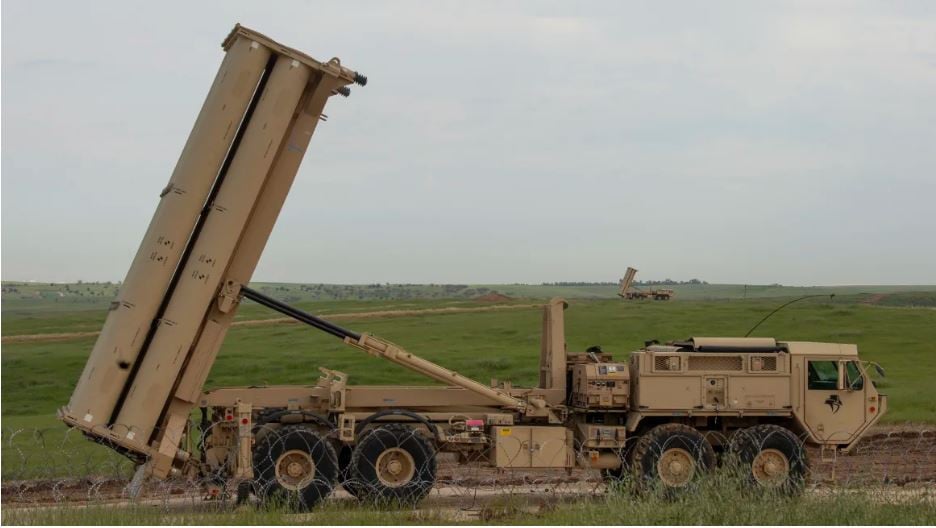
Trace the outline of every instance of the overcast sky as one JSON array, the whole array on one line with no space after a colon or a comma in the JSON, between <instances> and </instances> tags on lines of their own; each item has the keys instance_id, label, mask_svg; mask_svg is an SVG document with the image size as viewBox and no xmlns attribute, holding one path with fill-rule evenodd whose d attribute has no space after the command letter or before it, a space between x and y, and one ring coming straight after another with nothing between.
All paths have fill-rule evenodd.
<instances>
[{"instance_id":1,"label":"overcast sky","mask_svg":"<svg viewBox=\"0 0 936 528\"><path fill-rule=\"evenodd\" d=\"M809 284L900 284L936 282L936 2L667 2L360 3L352 2L58 2L6 0L2 5L2 279L7 280L122 280L222 59L221 41L236 21L323 60L339 55L343 64L369 75L370 83L347 99L332 99L261 262L254 280L304 282L445 282L466 283L616 280L630 264L646 279L697 277L711 282Z\"/></svg>"}]
</instances>

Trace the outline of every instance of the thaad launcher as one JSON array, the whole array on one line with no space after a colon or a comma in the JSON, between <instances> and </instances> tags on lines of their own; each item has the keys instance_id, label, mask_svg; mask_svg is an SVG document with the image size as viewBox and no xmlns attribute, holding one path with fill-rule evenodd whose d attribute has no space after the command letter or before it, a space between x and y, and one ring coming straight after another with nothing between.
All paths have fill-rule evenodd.
<instances>
[{"instance_id":1,"label":"thaad launcher","mask_svg":"<svg viewBox=\"0 0 936 528\"><path fill-rule=\"evenodd\" d=\"M818 446L824 460L850 449L887 410L887 398L878 392L854 344L780 342L770 338L695 338L665 343L650 342L621 361L595 346L580 354L566 350L563 300L554 299L544 306L538 386L517 388L506 382L485 385L374 336L346 329L250 289L248 284L328 99L367 79L334 59L324 63L237 25L222 45L226 54L177 165L68 405L59 411L64 422L140 463L135 485L147 477L198 476L209 486L222 476L241 499L253 494L274 502L280 495L297 496L306 509L326 498L338 484L363 500L420 500L433 487L440 452L457 456L460 463L477 463L501 469L600 469L609 481L630 476L643 483L686 489L716 463L716 453L737 455L753 485L801 490L808 466L802 443ZM433 386L365 386L348 384L346 374L326 369L315 385L226 387L203 392L203 386L242 296L340 339L351 346L441 383ZM203 417L197 426L189 420L196 406ZM194 447L189 433L201 433Z\"/></svg>"},{"instance_id":2,"label":"thaad launcher","mask_svg":"<svg viewBox=\"0 0 936 528\"><path fill-rule=\"evenodd\" d=\"M325 118L322 111L331 96L350 94L349 84L366 85L366 77L343 66L336 57L323 63L238 24L222 43L226 53L170 179L159 196L159 204L119 292L68 405L59 411L64 421L119 450L148 457L174 457L191 410L233 318L237 294L233 285L248 284L318 123Z\"/></svg>"}]
</instances>

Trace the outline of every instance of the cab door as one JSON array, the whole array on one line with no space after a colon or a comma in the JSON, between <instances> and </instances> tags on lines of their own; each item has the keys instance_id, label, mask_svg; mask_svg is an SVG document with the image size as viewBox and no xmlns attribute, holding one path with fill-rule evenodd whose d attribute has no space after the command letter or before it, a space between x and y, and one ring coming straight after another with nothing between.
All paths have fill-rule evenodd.
<instances>
[{"instance_id":1,"label":"cab door","mask_svg":"<svg viewBox=\"0 0 936 528\"><path fill-rule=\"evenodd\" d=\"M870 383L863 375L857 360L847 360L840 357L806 357L807 382L804 389L805 417L805 424L820 442L849 444L863 427L866 421L865 397L866 385Z\"/></svg>"}]
</instances>

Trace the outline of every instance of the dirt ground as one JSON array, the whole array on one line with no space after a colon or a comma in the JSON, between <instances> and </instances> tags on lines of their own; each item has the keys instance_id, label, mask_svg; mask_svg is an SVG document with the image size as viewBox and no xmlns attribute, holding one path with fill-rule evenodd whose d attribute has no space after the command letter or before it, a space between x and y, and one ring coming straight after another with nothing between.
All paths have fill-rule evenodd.
<instances>
[{"instance_id":1,"label":"dirt ground","mask_svg":"<svg viewBox=\"0 0 936 528\"><path fill-rule=\"evenodd\" d=\"M897 427L877 427L849 454L839 456L833 461L822 461L818 449L808 448L811 465L810 488L815 491L844 486L851 488L882 488L897 493L936 485L936 429L931 426L910 425ZM463 509L468 505L478 505L477 511L484 511L487 505L506 495L522 495L532 507L542 507L572 497L604 493L605 487L599 474L589 470L524 470L502 471L476 466L458 466L444 460L440 465L436 486L423 507L446 507L452 503ZM2 506L7 507L43 507L59 504L130 504L124 493L127 480L110 478L7 481L2 482ZM167 504L210 505L197 484L179 481L150 483L138 500L144 503ZM333 495L336 500L351 499L346 492L338 491Z\"/></svg>"},{"instance_id":2,"label":"dirt ground","mask_svg":"<svg viewBox=\"0 0 936 528\"><path fill-rule=\"evenodd\" d=\"M506 295L495 292L493 292L481 296L475 297L474 300L480 302L504 302L512 300L512 298Z\"/></svg>"},{"instance_id":3,"label":"dirt ground","mask_svg":"<svg viewBox=\"0 0 936 528\"><path fill-rule=\"evenodd\" d=\"M449 307L402 310L391 310L326 314L327 318L332 321L414 316L434 314L451 314L485 312L507 310L541 308L542 304L514 304L510 305L492 305L476 307ZM50 333L3 336L0 340L1 344L31 342L56 341L98 336L100 331ZM231 326L260 326L298 323L295 319L285 317L263 319L235 321ZM511 299L505 296L494 300L500 303Z\"/></svg>"},{"instance_id":4,"label":"dirt ground","mask_svg":"<svg viewBox=\"0 0 936 528\"><path fill-rule=\"evenodd\" d=\"M837 457L834 462L822 462L819 450L815 448L808 448L814 480L819 483L852 484L862 485L883 484L903 485L913 483L936 483L936 426L876 427L847 455Z\"/></svg>"}]
</instances>

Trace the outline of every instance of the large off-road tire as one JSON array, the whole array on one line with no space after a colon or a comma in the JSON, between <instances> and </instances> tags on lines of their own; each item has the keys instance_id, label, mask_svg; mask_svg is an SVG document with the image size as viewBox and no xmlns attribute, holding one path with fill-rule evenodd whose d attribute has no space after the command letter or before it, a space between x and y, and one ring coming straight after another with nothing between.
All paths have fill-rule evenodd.
<instances>
[{"instance_id":1,"label":"large off-road tire","mask_svg":"<svg viewBox=\"0 0 936 528\"><path fill-rule=\"evenodd\" d=\"M306 511L314 507L332 492L339 470L337 455L331 443L308 428L297 426L287 426L265 436L253 452L255 481L254 486L256 495L264 506L282 506L298 511Z\"/></svg>"},{"instance_id":2,"label":"large off-road tire","mask_svg":"<svg viewBox=\"0 0 936 528\"><path fill-rule=\"evenodd\" d=\"M657 426L644 434L636 441L631 458L631 467L639 488L643 490L662 488L671 494L690 489L695 485L700 477L715 465L715 454L711 445L699 431L684 424L673 423Z\"/></svg>"},{"instance_id":3,"label":"large off-road tire","mask_svg":"<svg viewBox=\"0 0 936 528\"><path fill-rule=\"evenodd\" d=\"M801 441L789 430L781 426L770 424L763 424L737 431L732 438L729 448L729 453L735 456L744 474L744 478L753 487L776 490L792 495L800 494L804 488L808 466L807 453Z\"/></svg>"},{"instance_id":4,"label":"large off-road tire","mask_svg":"<svg viewBox=\"0 0 936 528\"><path fill-rule=\"evenodd\" d=\"M359 441L354 449L350 471L351 480L358 489L357 497L363 501L382 503L414 504L421 500L432 490L436 477L437 463L435 450L430 442L414 428L399 424L390 424L372 430Z\"/></svg>"}]
</instances>

